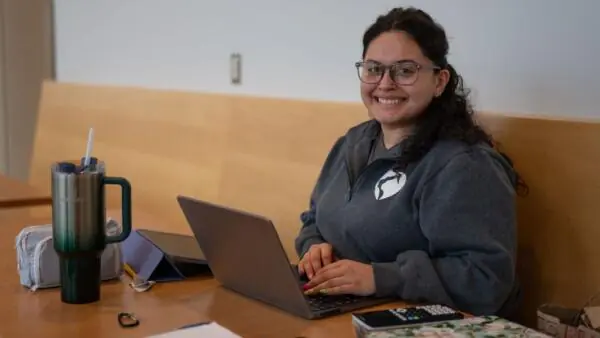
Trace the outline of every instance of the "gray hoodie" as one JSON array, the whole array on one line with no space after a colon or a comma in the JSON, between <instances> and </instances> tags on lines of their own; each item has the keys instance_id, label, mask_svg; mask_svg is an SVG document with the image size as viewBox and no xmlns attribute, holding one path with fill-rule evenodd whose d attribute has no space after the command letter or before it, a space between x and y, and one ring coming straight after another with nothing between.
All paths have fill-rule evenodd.
<instances>
[{"instance_id":1,"label":"gray hoodie","mask_svg":"<svg viewBox=\"0 0 600 338\"><path fill-rule=\"evenodd\" d=\"M347 259L372 264L376 287L376 296L395 297L408 301L445 304L476 315L489 314L508 315L517 304L519 289L515 273L516 237L515 174L509 162L492 148L482 144L472 146L456 141L440 141L419 162L409 165L403 174L390 171L403 147L369 163L369 154L380 133L380 125L372 119L353 127L334 144L325 162L311 197L309 209L300 215L303 225L296 240L296 251L301 257L312 244L326 242L331 244L338 259Z\"/></svg>"}]
</instances>

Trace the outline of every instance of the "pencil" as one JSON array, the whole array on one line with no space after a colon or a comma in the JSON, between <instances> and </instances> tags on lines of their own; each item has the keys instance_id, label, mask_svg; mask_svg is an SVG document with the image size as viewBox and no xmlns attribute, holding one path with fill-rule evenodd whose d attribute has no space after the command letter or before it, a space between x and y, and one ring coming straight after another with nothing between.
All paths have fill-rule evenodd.
<instances>
[{"instance_id":1,"label":"pencil","mask_svg":"<svg viewBox=\"0 0 600 338\"><path fill-rule=\"evenodd\" d=\"M132 270L131 266L124 262L123 267L125 271L131 278L135 280L137 279L137 275L133 269Z\"/></svg>"}]
</instances>

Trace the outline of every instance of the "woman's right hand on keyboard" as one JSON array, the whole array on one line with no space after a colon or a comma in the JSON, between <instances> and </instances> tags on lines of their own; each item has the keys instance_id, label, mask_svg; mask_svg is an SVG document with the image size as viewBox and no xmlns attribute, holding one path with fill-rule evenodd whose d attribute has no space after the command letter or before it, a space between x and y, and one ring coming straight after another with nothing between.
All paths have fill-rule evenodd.
<instances>
[{"instance_id":1,"label":"woman's right hand on keyboard","mask_svg":"<svg viewBox=\"0 0 600 338\"><path fill-rule=\"evenodd\" d=\"M304 255L298 263L298 268L300 275L306 274L309 280L313 278L317 271L323 267L335 261L333 254L333 249L331 245L327 243L321 243L319 244L313 244L309 249Z\"/></svg>"}]
</instances>

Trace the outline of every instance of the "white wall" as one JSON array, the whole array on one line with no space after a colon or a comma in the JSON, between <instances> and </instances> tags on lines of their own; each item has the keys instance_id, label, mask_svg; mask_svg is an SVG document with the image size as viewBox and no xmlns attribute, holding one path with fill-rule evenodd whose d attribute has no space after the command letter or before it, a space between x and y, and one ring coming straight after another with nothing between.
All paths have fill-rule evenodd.
<instances>
[{"instance_id":1,"label":"white wall","mask_svg":"<svg viewBox=\"0 0 600 338\"><path fill-rule=\"evenodd\" d=\"M57 77L61 81L139 86L325 100L359 101L358 82L353 63L360 58L362 33L377 15L397 5L408 4L425 9L442 23L451 39L451 61L464 76L467 84L473 89L479 109L493 111L600 117L600 22L596 23L600 0L498 0L494 1L464 0L367 1L363 0L218 0L117 0L87 1L55 0ZM229 81L229 55L239 51L243 57L242 86L231 85Z\"/></svg>"}]
</instances>

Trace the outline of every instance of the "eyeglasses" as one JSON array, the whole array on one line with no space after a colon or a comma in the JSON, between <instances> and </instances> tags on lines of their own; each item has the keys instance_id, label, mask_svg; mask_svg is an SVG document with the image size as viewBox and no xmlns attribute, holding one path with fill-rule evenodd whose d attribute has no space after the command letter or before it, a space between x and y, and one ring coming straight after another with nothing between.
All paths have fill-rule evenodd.
<instances>
[{"instance_id":1,"label":"eyeglasses","mask_svg":"<svg viewBox=\"0 0 600 338\"><path fill-rule=\"evenodd\" d=\"M390 78L398 85L403 86L408 86L413 84L417 81L420 69L427 69L435 71L441 70L441 68L436 66L425 66L413 61L403 61L394 63L390 65L384 65L375 61L359 61L355 63L359 78L363 82L369 84L376 84L380 82L386 71L389 71Z\"/></svg>"}]
</instances>

